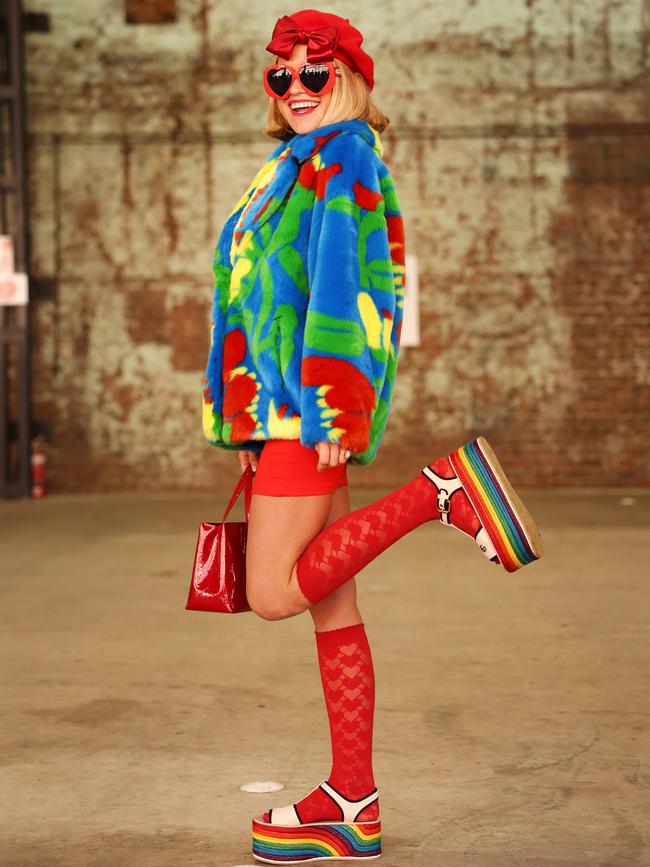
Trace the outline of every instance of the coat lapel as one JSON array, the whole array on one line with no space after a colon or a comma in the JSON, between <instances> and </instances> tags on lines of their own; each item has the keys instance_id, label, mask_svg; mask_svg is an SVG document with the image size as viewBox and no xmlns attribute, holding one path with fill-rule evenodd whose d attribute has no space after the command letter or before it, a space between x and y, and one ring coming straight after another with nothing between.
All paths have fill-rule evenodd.
<instances>
[{"instance_id":1,"label":"coat lapel","mask_svg":"<svg viewBox=\"0 0 650 867\"><path fill-rule=\"evenodd\" d=\"M235 231L242 234L248 230L255 232L271 215L283 199L297 176L295 161L292 157L291 150L287 146L277 157L270 159L261 175L258 185L252 193L240 216Z\"/></svg>"},{"instance_id":2,"label":"coat lapel","mask_svg":"<svg viewBox=\"0 0 650 867\"><path fill-rule=\"evenodd\" d=\"M298 176L301 164L315 155L326 142L339 135L349 133L361 134L378 152L381 147L377 133L364 121L357 120L339 122L315 129L311 132L295 136L287 142L286 147L277 154L277 149L267 163L267 171L261 173L260 181L250 197L240 216L235 231L239 237L248 230L254 233L271 217L289 194Z\"/></svg>"}]
</instances>

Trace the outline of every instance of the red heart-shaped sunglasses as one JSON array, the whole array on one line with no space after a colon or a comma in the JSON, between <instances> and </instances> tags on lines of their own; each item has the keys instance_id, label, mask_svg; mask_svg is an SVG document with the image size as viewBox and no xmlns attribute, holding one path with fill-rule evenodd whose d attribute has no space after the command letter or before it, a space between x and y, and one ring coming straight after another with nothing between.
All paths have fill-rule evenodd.
<instances>
[{"instance_id":1,"label":"red heart-shaped sunglasses","mask_svg":"<svg viewBox=\"0 0 650 867\"><path fill-rule=\"evenodd\" d=\"M313 64L306 63L298 70L286 65L276 64L270 65L264 70L263 77L266 94L275 99L282 99L287 97L294 80L298 78L305 91L312 95L323 95L334 87L336 76L342 73L330 61Z\"/></svg>"}]
</instances>

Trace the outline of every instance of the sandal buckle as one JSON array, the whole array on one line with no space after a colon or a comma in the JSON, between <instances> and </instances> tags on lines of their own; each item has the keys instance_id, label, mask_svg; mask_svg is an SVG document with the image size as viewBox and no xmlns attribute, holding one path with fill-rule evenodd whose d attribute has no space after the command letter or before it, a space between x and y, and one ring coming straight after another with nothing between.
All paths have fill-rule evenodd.
<instances>
[{"instance_id":1,"label":"sandal buckle","mask_svg":"<svg viewBox=\"0 0 650 867\"><path fill-rule=\"evenodd\" d=\"M449 513L450 509L450 498L447 490L441 488L438 493L438 498L437 507L441 513Z\"/></svg>"}]
</instances>

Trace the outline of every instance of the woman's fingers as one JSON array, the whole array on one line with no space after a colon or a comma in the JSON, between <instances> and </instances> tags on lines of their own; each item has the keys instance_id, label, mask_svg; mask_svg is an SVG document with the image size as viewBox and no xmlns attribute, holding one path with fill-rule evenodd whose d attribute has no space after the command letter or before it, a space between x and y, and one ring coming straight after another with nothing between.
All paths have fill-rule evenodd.
<instances>
[{"instance_id":1,"label":"woman's fingers","mask_svg":"<svg viewBox=\"0 0 650 867\"><path fill-rule=\"evenodd\" d=\"M351 451L341 448L340 444L324 442L317 442L316 447L319 457L317 468L318 472L330 467L335 467L344 462L348 459Z\"/></svg>"},{"instance_id":2,"label":"woman's fingers","mask_svg":"<svg viewBox=\"0 0 650 867\"><path fill-rule=\"evenodd\" d=\"M256 472L257 468L257 455L254 451L246 450L241 450L238 452L242 473L250 463L251 464L253 472Z\"/></svg>"},{"instance_id":3,"label":"woman's fingers","mask_svg":"<svg viewBox=\"0 0 650 867\"><path fill-rule=\"evenodd\" d=\"M327 467L329 462L329 444L325 442L317 442L315 447L317 451L318 455L317 471L321 471Z\"/></svg>"}]
</instances>

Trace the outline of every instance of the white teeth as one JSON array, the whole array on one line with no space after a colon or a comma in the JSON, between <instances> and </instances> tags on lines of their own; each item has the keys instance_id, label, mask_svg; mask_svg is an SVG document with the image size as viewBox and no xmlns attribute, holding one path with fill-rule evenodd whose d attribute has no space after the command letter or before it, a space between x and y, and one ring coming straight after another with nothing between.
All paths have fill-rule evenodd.
<instances>
[{"instance_id":1,"label":"white teeth","mask_svg":"<svg viewBox=\"0 0 650 867\"><path fill-rule=\"evenodd\" d=\"M295 102L290 104L293 110L301 108L311 108L316 106L320 103L316 102Z\"/></svg>"}]
</instances>

